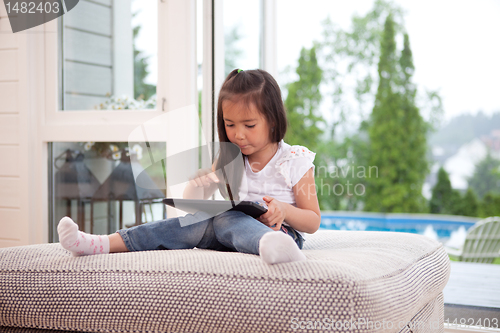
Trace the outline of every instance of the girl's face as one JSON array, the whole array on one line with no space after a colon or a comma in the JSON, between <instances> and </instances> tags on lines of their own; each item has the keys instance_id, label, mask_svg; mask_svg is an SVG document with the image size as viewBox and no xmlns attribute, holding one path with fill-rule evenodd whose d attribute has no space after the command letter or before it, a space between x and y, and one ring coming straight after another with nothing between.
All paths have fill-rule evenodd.
<instances>
[{"instance_id":1,"label":"girl's face","mask_svg":"<svg viewBox=\"0 0 500 333\"><path fill-rule=\"evenodd\" d=\"M222 103L223 116L225 129L227 136L231 142L239 146L241 150L242 154L249 156L257 153L259 156L268 152L274 152L274 146L269 137L269 125L267 121L253 104L248 105L243 102L233 102L225 99Z\"/></svg>"}]
</instances>

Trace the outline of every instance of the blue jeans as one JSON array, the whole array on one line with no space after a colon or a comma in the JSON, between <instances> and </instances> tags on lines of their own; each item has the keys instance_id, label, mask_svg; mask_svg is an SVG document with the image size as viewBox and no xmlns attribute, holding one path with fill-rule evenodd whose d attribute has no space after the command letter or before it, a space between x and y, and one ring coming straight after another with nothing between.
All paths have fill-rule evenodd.
<instances>
[{"instance_id":1,"label":"blue jeans","mask_svg":"<svg viewBox=\"0 0 500 333\"><path fill-rule=\"evenodd\" d=\"M189 214L182 218L173 218L152 222L126 229L122 229L118 231L129 251L139 251L169 249L190 249L195 247L223 251L236 251L244 253L259 254L259 241L264 234L273 230L255 219L239 211L227 211L214 217L204 218L203 213ZM297 237L287 232L296 242L301 249L303 240L296 231ZM180 223L190 219L196 223Z\"/></svg>"}]
</instances>

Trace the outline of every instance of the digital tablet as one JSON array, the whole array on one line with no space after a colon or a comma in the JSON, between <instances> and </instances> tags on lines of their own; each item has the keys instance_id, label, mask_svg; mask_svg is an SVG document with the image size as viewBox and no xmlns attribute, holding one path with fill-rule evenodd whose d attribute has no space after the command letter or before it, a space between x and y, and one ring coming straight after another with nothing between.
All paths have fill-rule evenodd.
<instances>
[{"instance_id":1,"label":"digital tablet","mask_svg":"<svg viewBox=\"0 0 500 333\"><path fill-rule=\"evenodd\" d=\"M267 212L267 208L255 202L247 201L241 201L233 200L234 208L231 201L219 200L207 200L185 199L180 199L166 198L162 200L165 204L192 214L201 211L210 214L211 216L215 216L225 211L234 210L240 211L255 218Z\"/></svg>"}]
</instances>

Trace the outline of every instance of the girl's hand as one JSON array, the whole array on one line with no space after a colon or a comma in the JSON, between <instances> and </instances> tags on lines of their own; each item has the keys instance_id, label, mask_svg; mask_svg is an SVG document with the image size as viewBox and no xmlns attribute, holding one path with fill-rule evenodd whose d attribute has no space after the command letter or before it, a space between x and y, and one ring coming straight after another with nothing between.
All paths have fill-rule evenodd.
<instances>
[{"instance_id":1,"label":"girl's hand","mask_svg":"<svg viewBox=\"0 0 500 333\"><path fill-rule=\"evenodd\" d=\"M191 178L190 179L189 184L190 184L195 187L209 187L213 184L219 182L219 180L215 173L211 169L207 168L208 169L202 169L198 170L196 174Z\"/></svg>"},{"instance_id":2,"label":"girl's hand","mask_svg":"<svg viewBox=\"0 0 500 333\"><path fill-rule=\"evenodd\" d=\"M268 207L268 211L256 219L262 223L268 226L272 229L276 231L280 230L282 224L286 217L286 210L285 204L276 199L266 196L262 198L266 203Z\"/></svg>"}]
</instances>

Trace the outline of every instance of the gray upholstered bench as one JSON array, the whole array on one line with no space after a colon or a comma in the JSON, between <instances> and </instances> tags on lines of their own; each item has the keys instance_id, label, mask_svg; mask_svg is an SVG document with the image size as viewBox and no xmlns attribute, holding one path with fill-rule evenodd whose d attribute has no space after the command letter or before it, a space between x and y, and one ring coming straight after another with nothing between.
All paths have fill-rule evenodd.
<instances>
[{"instance_id":1,"label":"gray upholstered bench","mask_svg":"<svg viewBox=\"0 0 500 333\"><path fill-rule=\"evenodd\" d=\"M400 233L336 231L320 231L308 237L303 250L309 261L268 266L258 256L246 254L195 249L191 250L155 251L81 257L73 257L57 243L0 249L0 327L1 332L37 332L41 329L94 332L306 332L316 325L314 332L334 331L346 328L353 332L443 332L443 302L442 291L449 277L449 260L441 244L422 236Z\"/></svg>"}]
</instances>

